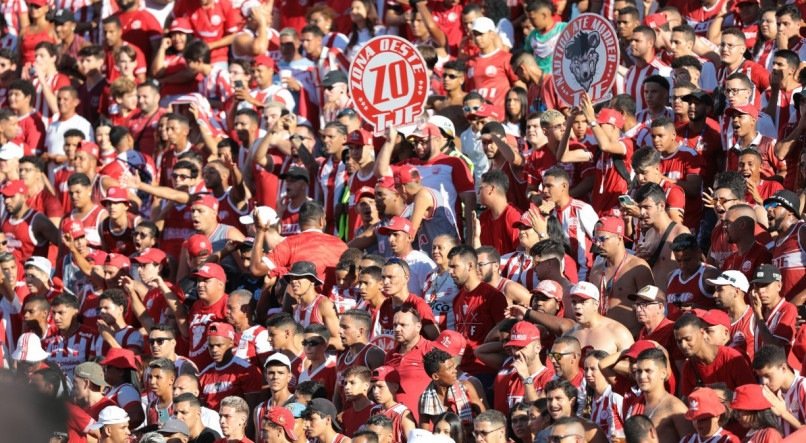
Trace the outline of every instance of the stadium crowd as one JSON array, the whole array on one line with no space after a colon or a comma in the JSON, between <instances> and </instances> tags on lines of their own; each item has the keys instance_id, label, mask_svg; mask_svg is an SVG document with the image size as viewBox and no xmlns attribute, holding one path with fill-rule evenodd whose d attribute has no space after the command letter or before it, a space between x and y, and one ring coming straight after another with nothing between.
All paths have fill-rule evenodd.
<instances>
[{"instance_id":1,"label":"stadium crowd","mask_svg":"<svg viewBox=\"0 0 806 443\"><path fill-rule=\"evenodd\" d=\"M24 385L49 407L26 412L33 417L63 408L66 416L52 432L51 442L292 443L797 442L806 439L806 226L802 218L806 194L806 30L804 2L761 0L481 0L278 0L3 0L0 7L0 388ZM364 121L351 95L355 88L410 88L395 81L357 82L347 71L365 43L386 34L413 42L426 63L430 87L423 114L411 125L376 129ZM555 47L570 21L586 12L613 23L616 40L590 28L573 35L576 54L590 54L618 44L618 66L592 63L594 81L612 67L616 78L605 97L582 95L569 104L559 94L553 74Z\"/></svg>"}]
</instances>

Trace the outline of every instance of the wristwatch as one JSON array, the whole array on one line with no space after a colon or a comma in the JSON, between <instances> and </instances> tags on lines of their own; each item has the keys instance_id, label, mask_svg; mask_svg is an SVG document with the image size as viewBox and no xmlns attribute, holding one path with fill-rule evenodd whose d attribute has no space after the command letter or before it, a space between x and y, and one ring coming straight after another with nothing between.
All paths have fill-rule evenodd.
<instances>
[{"instance_id":1,"label":"wristwatch","mask_svg":"<svg viewBox=\"0 0 806 443\"><path fill-rule=\"evenodd\" d=\"M588 122L588 124L590 127L594 127L598 126L598 124L595 120L593 121Z\"/></svg>"},{"instance_id":2,"label":"wristwatch","mask_svg":"<svg viewBox=\"0 0 806 443\"><path fill-rule=\"evenodd\" d=\"M526 385L533 385L534 383L534 378L533 376L529 376L523 380L523 384Z\"/></svg>"}]
</instances>

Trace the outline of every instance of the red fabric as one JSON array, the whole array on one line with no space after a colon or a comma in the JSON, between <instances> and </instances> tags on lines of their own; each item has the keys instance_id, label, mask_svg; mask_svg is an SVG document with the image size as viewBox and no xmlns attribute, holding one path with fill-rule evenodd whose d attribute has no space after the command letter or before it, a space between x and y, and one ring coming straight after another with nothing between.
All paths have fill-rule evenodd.
<instances>
[{"instance_id":1,"label":"red fabric","mask_svg":"<svg viewBox=\"0 0 806 443\"><path fill-rule=\"evenodd\" d=\"M756 241L751 248L746 254L741 254L738 250L734 252L726 259L720 270L739 270L747 277L748 281L752 280L753 271L761 264L771 262L772 256L765 246Z\"/></svg>"},{"instance_id":2,"label":"red fabric","mask_svg":"<svg viewBox=\"0 0 806 443\"><path fill-rule=\"evenodd\" d=\"M221 321L226 321L225 313L228 298L225 294L221 299L209 306L201 299L194 302L188 315L188 330L190 345L188 356L199 368L205 368L213 361L208 352L206 331L207 327L210 323Z\"/></svg>"},{"instance_id":3,"label":"red fabric","mask_svg":"<svg viewBox=\"0 0 806 443\"><path fill-rule=\"evenodd\" d=\"M294 262L301 260L310 260L316 265L318 277L325 282L322 292L327 294L335 281L335 267L342 253L347 249L347 245L337 237L314 230L310 230L288 237L270 252L266 258L271 263L269 275L273 277L283 276Z\"/></svg>"},{"instance_id":4,"label":"red fabric","mask_svg":"<svg viewBox=\"0 0 806 443\"><path fill-rule=\"evenodd\" d=\"M518 77L512 69L510 62L511 54L504 50L500 49L485 55L480 54L468 62L466 89L478 91L486 100L491 102L500 115L504 116L506 93L514 82L518 81Z\"/></svg>"},{"instance_id":5,"label":"red fabric","mask_svg":"<svg viewBox=\"0 0 806 443\"><path fill-rule=\"evenodd\" d=\"M738 386L755 383L754 373L743 355L734 349L723 346L719 346L715 360L709 364L688 359L685 363L681 372L680 393L684 397L689 395L697 385L697 373L704 385L721 382L727 384L728 389L734 390Z\"/></svg>"},{"instance_id":6,"label":"red fabric","mask_svg":"<svg viewBox=\"0 0 806 443\"><path fill-rule=\"evenodd\" d=\"M481 229L480 240L482 245L494 247L500 254L511 252L518 248L519 244L519 230L512 225L519 220L521 216L520 211L511 205L507 205L506 209L501 214L497 219L493 219L492 212L488 209L481 213L479 217L479 221Z\"/></svg>"},{"instance_id":7,"label":"red fabric","mask_svg":"<svg viewBox=\"0 0 806 443\"><path fill-rule=\"evenodd\" d=\"M494 371L474 355L474 349L484 342L489 331L505 318L508 304L506 297L499 291L487 283L482 282L470 292L462 287L453 302L456 330L467 339L467 347L459 367L464 371L473 374L486 374Z\"/></svg>"},{"instance_id":8,"label":"red fabric","mask_svg":"<svg viewBox=\"0 0 806 443\"><path fill-rule=\"evenodd\" d=\"M425 373L423 361L424 356L434 348L433 342L420 337L416 345L405 354L401 354L398 347L387 354L385 364L396 369L400 378L400 382L403 392L396 393L396 400L410 409L416 422L418 422L419 416L419 398L431 381L430 377Z\"/></svg>"}]
</instances>

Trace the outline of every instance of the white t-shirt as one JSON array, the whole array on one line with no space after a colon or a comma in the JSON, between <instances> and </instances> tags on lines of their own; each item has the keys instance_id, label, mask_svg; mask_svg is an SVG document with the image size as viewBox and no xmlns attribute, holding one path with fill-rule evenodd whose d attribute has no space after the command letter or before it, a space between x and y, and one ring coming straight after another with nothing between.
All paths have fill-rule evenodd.
<instances>
[{"instance_id":1,"label":"white t-shirt","mask_svg":"<svg viewBox=\"0 0 806 443\"><path fill-rule=\"evenodd\" d=\"M77 114L64 121L59 121L59 115L57 114L47 127L45 137L45 144L48 154L55 155L64 155L64 133L71 129L76 129L80 131L84 134L85 140L94 140L94 132L91 124L83 117Z\"/></svg>"}]
</instances>

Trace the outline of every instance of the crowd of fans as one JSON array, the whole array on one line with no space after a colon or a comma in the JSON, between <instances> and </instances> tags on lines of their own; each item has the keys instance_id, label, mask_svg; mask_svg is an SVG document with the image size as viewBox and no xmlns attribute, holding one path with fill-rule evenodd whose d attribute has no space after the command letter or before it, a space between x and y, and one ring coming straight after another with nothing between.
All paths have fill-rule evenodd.
<instances>
[{"instance_id":1,"label":"crowd of fans","mask_svg":"<svg viewBox=\"0 0 806 443\"><path fill-rule=\"evenodd\" d=\"M802 221L806 182L806 45L803 3L744 0L593 1L310 0L4 0L0 5L0 386L23 385L66 414L51 442L193 442L330 443L757 442L804 441L806 429L806 222ZM413 125L373 129L357 112L351 96L349 64L366 42L384 34L413 41L429 67L430 91L424 112ZM620 57L611 94L567 103L559 97L552 75L554 47L569 21L583 13L598 13L616 26ZM594 52L608 40L584 37Z\"/></svg>"}]
</instances>

